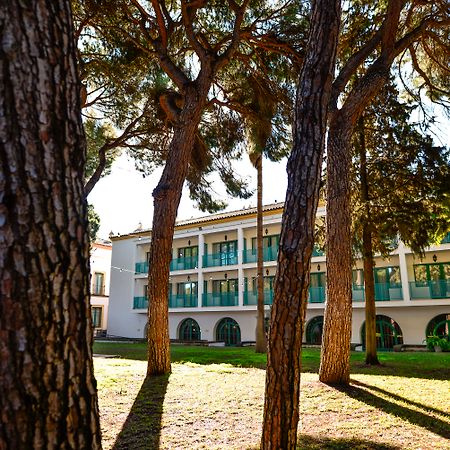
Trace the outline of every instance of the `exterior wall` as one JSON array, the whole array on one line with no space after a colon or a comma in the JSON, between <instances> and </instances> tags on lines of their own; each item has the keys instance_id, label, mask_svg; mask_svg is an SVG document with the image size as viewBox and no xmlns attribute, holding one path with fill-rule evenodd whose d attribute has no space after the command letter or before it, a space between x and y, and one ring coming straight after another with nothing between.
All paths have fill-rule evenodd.
<instances>
[{"instance_id":1,"label":"exterior wall","mask_svg":"<svg viewBox=\"0 0 450 450\"><path fill-rule=\"evenodd\" d=\"M173 257L177 264L170 273L170 282L172 286L169 313L170 339L180 339L179 328L183 320L190 318L196 320L201 330L201 339L216 341L216 326L222 318L233 318L239 325L242 341L253 341L256 324L256 305L251 303L256 298L250 296L246 289L251 289L252 280L256 279L256 263L251 252L252 240L256 235L256 215L244 210L236 214L200 219L177 225L174 236ZM428 322L438 314L450 314L450 281L447 295L442 298L419 297L417 293L429 291L427 286L423 287L414 280L414 264L450 262L450 243L430 248L422 261L412 255L411 251L400 242L397 249L386 260L379 256L375 257L375 269L394 267L400 283L383 284L382 298L377 301L377 314L389 317L399 325L404 344L418 345L423 343ZM147 319L147 306L145 294L148 266L146 260L150 245L150 233L142 231L123 237L113 238L112 275L108 332L112 335L139 338L143 337ZM213 281L237 279L238 292L236 296L230 294L231 302L221 307L212 296ZM361 331L364 321L363 290L354 290L352 340L356 344L361 343ZM307 309L306 324L315 317L323 315L325 304L325 290L320 285L320 290L310 291L310 302ZM264 220L264 236L279 235L281 221L281 206L266 212ZM237 253L230 259L213 256L213 243L237 241ZM179 259L179 249L198 245L198 260L190 267L185 269ZM177 283L187 284L197 282L197 296L189 296L189 303L177 295ZM326 255L312 257L311 274L326 273ZM264 263L265 276L274 276L276 271L276 261L274 257ZM362 261L357 260L353 269L362 269ZM325 208L319 208L318 215L323 217ZM270 317L270 306L266 305L267 317Z\"/></svg>"},{"instance_id":2,"label":"exterior wall","mask_svg":"<svg viewBox=\"0 0 450 450\"><path fill-rule=\"evenodd\" d=\"M107 329L108 317L111 265L112 245L98 242L92 245L90 261L91 273L91 294L90 303L92 308L96 307L101 309L101 322L99 327L95 329L105 330ZM101 286L96 285L96 273L103 274L103 282Z\"/></svg>"}]
</instances>

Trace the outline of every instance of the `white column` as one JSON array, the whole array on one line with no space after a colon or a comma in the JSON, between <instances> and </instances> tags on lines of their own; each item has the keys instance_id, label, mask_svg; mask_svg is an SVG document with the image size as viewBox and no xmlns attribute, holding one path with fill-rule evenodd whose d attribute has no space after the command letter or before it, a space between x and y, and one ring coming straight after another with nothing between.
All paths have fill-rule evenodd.
<instances>
[{"instance_id":1,"label":"white column","mask_svg":"<svg viewBox=\"0 0 450 450\"><path fill-rule=\"evenodd\" d=\"M244 237L243 228L239 227L237 230L238 242L238 305L242 308L244 298L243 294L244 276L244 271L242 267L243 263Z\"/></svg>"},{"instance_id":2,"label":"white column","mask_svg":"<svg viewBox=\"0 0 450 450\"><path fill-rule=\"evenodd\" d=\"M398 250L399 256L399 263L402 286L403 301L410 302L410 298L409 285L407 265L406 258L405 246L403 242L399 240Z\"/></svg>"},{"instance_id":3,"label":"white column","mask_svg":"<svg viewBox=\"0 0 450 450\"><path fill-rule=\"evenodd\" d=\"M198 263L197 267L198 281L198 308L201 309L202 307L202 303L204 283L204 278L202 265L204 252L204 235L200 232L198 236Z\"/></svg>"}]
</instances>

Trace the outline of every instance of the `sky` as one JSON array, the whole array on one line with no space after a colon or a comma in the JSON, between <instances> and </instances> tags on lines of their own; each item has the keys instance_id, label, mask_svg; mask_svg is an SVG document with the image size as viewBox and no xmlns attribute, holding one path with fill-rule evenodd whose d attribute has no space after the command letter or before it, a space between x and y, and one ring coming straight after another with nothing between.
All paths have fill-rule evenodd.
<instances>
[{"instance_id":1,"label":"sky","mask_svg":"<svg viewBox=\"0 0 450 450\"><path fill-rule=\"evenodd\" d=\"M152 192L159 180L162 169L158 169L151 176L144 178L134 167L134 162L122 154L113 164L111 174L102 178L96 185L88 198L88 202L93 205L101 220L98 238L107 239L111 231L115 234L125 234L137 229L140 222L144 228L151 228L153 209L153 203ZM284 201L287 186L286 159L276 163L264 160L263 173L263 203L267 204ZM233 199L227 196L223 187L216 179L211 180L218 198L227 202L228 206L225 211L235 210L250 206L256 206L256 172L245 155L243 160L237 162L234 167L236 172L247 179L251 188L255 190L255 194L249 199ZM200 211L189 198L188 191L184 189L178 212L178 219L184 219L201 217L209 213Z\"/></svg>"}]
</instances>

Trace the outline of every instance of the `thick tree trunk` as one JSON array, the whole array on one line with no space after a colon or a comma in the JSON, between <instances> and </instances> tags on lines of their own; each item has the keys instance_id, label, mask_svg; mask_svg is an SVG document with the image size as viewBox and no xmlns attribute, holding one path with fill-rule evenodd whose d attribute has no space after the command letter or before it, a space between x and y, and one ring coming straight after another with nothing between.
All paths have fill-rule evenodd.
<instances>
[{"instance_id":1,"label":"thick tree trunk","mask_svg":"<svg viewBox=\"0 0 450 450\"><path fill-rule=\"evenodd\" d=\"M364 116L361 116L358 121L358 142L360 163L361 201L364 208L363 233L362 239L363 243L364 286L365 288L365 319L366 364L373 365L378 365L376 338L376 314L375 295L373 250L372 243L372 236L370 224L371 216L368 178L367 175L367 165Z\"/></svg>"},{"instance_id":2,"label":"thick tree trunk","mask_svg":"<svg viewBox=\"0 0 450 450\"><path fill-rule=\"evenodd\" d=\"M255 352L260 353L267 353L267 343L265 329L264 292L264 273L263 250L263 178L262 180L263 172L262 163L263 157L261 154L256 161L257 177L257 300L257 316L256 339Z\"/></svg>"},{"instance_id":3,"label":"thick tree trunk","mask_svg":"<svg viewBox=\"0 0 450 450\"><path fill-rule=\"evenodd\" d=\"M72 33L69 1L62 0L21 2L7 0L0 2L0 197L0 377L0 449L100 449L101 445L96 385L93 373L92 352L92 329L89 300L89 250L86 208L82 184L86 150L80 112L79 87L75 59L76 49Z\"/></svg>"},{"instance_id":4,"label":"thick tree trunk","mask_svg":"<svg viewBox=\"0 0 450 450\"><path fill-rule=\"evenodd\" d=\"M288 186L282 223L282 227L270 330L268 362L266 377L263 431L261 449L295 449L299 415L300 355L309 284L311 258L314 239L314 227L319 196L319 191L328 108L340 21L340 1L318 0L313 2L310 33L296 100L296 115L294 125L294 146L287 166Z\"/></svg>"},{"instance_id":5,"label":"thick tree trunk","mask_svg":"<svg viewBox=\"0 0 450 450\"><path fill-rule=\"evenodd\" d=\"M325 310L319 378L323 383L343 385L348 384L350 376L350 350L352 307L351 273L352 261L351 249L349 172L351 159L349 145L351 131L342 120L339 113L334 113L329 129L327 151L327 209L326 213L327 233L326 247L327 251L327 300Z\"/></svg>"},{"instance_id":6,"label":"thick tree trunk","mask_svg":"<svg viewBox=\"0 0 450 450\"><path fill-rule=\"evenodd\" d=\"M168 319L168 287L174 228L178 208L181 197L183 185L186 177L198 127L212 78L207 76L202 85L194 84L186 88L185 105L180 114L179 125L175 128L166 164L159 183L153 192L154 202L154 210L149 264L148 289L149 300L148 315L148 359L147 376L170 373L171 369L170 358L170 345Z\"/></svg>"}]
</instances>

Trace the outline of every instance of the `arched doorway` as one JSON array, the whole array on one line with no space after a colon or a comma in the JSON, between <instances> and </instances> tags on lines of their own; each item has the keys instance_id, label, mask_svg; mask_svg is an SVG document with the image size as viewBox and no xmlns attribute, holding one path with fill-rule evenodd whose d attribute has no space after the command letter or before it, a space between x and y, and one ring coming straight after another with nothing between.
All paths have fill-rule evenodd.
<instances>
[{"instance_id":1,"label":"arched doorway","mask_svg":"<svg viewBox=\"0 0 450 450\"><path fill-rule=\"evenodd\" d=\"M230 346L237 345L241 340L240 328L237 322L230 318L223 318L218 324L216 330L216 340L225 342L225 346Z\"/></svg>"},{"instance_id":2,"label":"arched doorway","mask_svg":"<svg viewBox=\"0 0 450 450\"><path fill-rule=\"evenodd\" d=\"M426 337L434 335L441 337L447 337L448 340L450 340L450 314L441 314L434 317L428 324L426 330Z\"/></svg>"},{"instance_id":3,"label":"arched doorway","mask_svg":"<svg viewBox=\"0 0 450 450\"><path fill-rule=\"evenodd\" d=\"M393 350L394 345L398 345L403 344L403 338L401 329L399 325L391 318L387 316L381 315L376 315L376 332L377 350L385 351L389 351ZM363 345L363 349L365 349L365 321L362 326L361 333L361 337Z\"/></svg>"},{"instance_id":4,"label":"arched doorway","mask_svg":"<svg viewBox=\"0 0 450 450\"><path fill-rule=\"evenodd\" d=\"M187 318L182 321L179 327L179 339L185 341L197 341L201 339L201 332L200 328L198 324L195 320L191 318Z\"/></svg>"},{"instance_id":5,"label":"arched doorway","mask_svg":"<svg viewBox=\"0 0 450 450\"><path fill-rule=\"evenodd\" d=\"M306 343L313 345L320 345L322 341L323 324L324 320L323 316L316 316L311 319L308 323L306 329Z\"/></svg>"}]
</instances>

